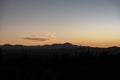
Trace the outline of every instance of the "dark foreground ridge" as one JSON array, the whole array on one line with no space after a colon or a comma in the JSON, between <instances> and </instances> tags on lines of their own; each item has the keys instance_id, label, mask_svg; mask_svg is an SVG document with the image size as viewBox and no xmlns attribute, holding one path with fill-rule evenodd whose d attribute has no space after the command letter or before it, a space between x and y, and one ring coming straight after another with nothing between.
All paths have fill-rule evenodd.
<instances>
[{"instance_id":1,"label":"dark foreground ridge","mask_svg":"<svg viewBox=\"0 0 120 80\"><path fill-rule=\"evenodd\" d=\"M66 44L57 44L41 46L32 46L12 45L4 45L0 46L0 71L1 75L0 80L14 80L12 79L19 80L63 80L71 80L90 79L95 79L99 80L104 79L119 78L120 69L120 48L118 47L100 48L94 47L79 46L73 45L69 43L64 43ZM115 74L115 77L112 76Z\"/></svg>"}]
</instances>

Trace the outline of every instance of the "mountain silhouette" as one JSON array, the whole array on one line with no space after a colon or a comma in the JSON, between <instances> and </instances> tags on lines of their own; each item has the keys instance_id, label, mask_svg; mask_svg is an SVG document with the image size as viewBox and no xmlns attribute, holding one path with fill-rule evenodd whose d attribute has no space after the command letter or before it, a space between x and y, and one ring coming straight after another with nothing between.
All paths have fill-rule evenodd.
<instances>
[{"instance_id":1,"label":"mountain silhouette","mask_svg":"<svg viewBox=\"0 0 120 80\"><path fill-rule=\"evenodd\" d=\"M47 80L48 78L52 80L59 80L63 79L68 80L73 80L89 78L89 77L96 76L102 78L104 78L102 76L108 77L106 78L108 79L112 77L110 76L106 76L106 74L112 75L116 73L120 72L119 66L120 58L120 48L118 47L101 48L96 47L82 46L78 46L67 42L67 43L60 44L56 44L40 46L32 46L18 45L20 44L14 45L6 44L0 46L0 53L1 51L0 58L0 64L1 70L0 72L2 77L6 80L12 79L12 80L14 79L10 77L14 77L15 79L16 80L24 80L22 79L29 80Z\"/></svg>"}]
</instances>

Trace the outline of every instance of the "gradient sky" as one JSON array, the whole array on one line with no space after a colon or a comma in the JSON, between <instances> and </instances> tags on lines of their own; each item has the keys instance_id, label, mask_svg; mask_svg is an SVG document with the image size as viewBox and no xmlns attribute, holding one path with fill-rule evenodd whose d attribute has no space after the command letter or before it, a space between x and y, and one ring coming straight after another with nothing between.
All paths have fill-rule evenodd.
<instances>
[{"instance_id":1,"label":"gradient sky","mask_svg":"<svg viewBox=\"0 0 120 80\"><path fill-rule=\"evenodd\" d=\"M115 45L116 46L120 46L120 0L0 0L0 44L6 44L4 43L13 44L34 45L40 45L58 43L70 42L74 44L80 45L97 46L102 47L106 47Z\"/></svg>"}]
</instances>

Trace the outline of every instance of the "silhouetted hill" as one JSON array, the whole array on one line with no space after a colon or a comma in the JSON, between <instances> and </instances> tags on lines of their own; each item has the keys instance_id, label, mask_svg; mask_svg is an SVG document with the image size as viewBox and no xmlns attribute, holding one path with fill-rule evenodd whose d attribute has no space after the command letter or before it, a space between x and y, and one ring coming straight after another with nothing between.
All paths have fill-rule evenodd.
<instances>
[{"instance_id":1,"label":"silhouetted hill","mask_svg":"<svg viewBox=\"0 0 120 80\"><path fill-rule=\"evenodd\" d=\"M41 55L45 55L58 54L62 54L77 55L84 54L95 55L97 56L103 53L111 54L116 55L114 54L119 54L120 52L120 48L118 47L101 48L100 48L85 46L80 46L74 45L70 43L65 43L63 44L54 44L50 45L38 46L28 46L18 45L14 45L6 44L1 46L2 52L2 54L19 54L19 55L23 52L28 55L30 54Z\"/></svg>"},{"instance_id":2,"label":"silhouetted hill","mask_svg":"<svg viewBox=\"0 0 120 80\"><path fill-rule=\"evenodd\" d=\"M48 79L55 80L72 80L89 79L89 78L93 79L93 78L97 79L99 78L100 80L106 77L106 79L115 79L115 77L113 77L114 74L120 72L120 64L119 66L120 58L120 48L118 47L100 48L96 47L80 46L74 45L70 43L65 43L63 44L58 44L39 46L33 46L13 45L1 45L0 48L1 53L0 58L1 59L0 71L1 75L4 79L5 80L9 80L9 79L13 80L13 78L16 80L50 80ZM96 76L97 78L94 77Z\"/></svg>"}]
</instances>

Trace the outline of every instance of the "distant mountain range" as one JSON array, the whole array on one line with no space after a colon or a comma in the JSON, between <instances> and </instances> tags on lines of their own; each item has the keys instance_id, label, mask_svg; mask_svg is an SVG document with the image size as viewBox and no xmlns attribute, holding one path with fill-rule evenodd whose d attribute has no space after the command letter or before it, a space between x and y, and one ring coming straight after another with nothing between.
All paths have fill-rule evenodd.
<instances>
[{"instance_id":1,"label":"distant mountain range","mask_svg":"<svg viewBox=\"0 0 120 80\"><path fill-rule=\"evenodd\" d=\"M85 54L94 55L98 55L103 53L108 54L114 54L112 55L120 54L120 47L112 46L114 47L104 48L93 47L85 46L80 46L74 45L70 43L66 42L68 43L60 44L45 45L43 46L32 46L16 45L12 45L8 44L2 45L0 47L2 50L2 54L22 54L20 53L25 54L46 54L44 55L48 54L46 55L51 54L68 54L72 55L70 54L74 55Z\"/></svg>"},{"instance_id":2,"label":"distant mountain range","mask_svg":"<svg viewBox=\"0 0 120 80\"><path fill-rule=\"evenodd\" d=\"M67 43L60 44L58 43L50 45L46 45L40 46L41 45L31 46L26 46L29 47L91 47L89 46L81 46L80 44L80 46L72 44L73 43L65 42ZM0 45L0 47L19 47L17 46L21 47L19 46L25 46L27 45L15 44L17 45L5 44L4 45ZM120 48L120 47L114 46L110 47L107 48ZM96 47L92 47L90 48L94 48ZM99 46L98 48L100 48Z\"/></svg>"}]
</instances>

